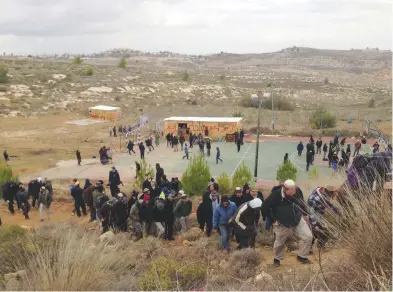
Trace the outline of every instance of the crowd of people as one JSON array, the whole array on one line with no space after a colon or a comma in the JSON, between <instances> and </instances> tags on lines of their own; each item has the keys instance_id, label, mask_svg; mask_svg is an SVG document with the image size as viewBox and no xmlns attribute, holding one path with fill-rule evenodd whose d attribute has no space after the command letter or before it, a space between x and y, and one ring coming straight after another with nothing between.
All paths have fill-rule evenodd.
<instances>
[{"instance_id":1,"label":"crowd of people","mask_svg":"<svg viewBox=\"0 0 393 292\"><path fill-rule=\"evenodd\" d=\"M311 136L305 148L306 152L306 171L308 171L310 166L313 165L316 154L323 154L322 160L328 162L328 166L335 171L342 169L348 169L350 162L351 157L354 157L360 154L360 151L363 145L367 144L367 140L365 136L355 142L354 147L353 154L350 143L345 146L346 142L346 137L342 138L340 142L339 141L340 135L337 131L333 139L328 142L323 142L321 137L315 143L313 136ZM302 156L304 149L304 145L301 140L297 146L297 150L298 156ZM374 154L379 153L379 144L377 140L372 147L372 153ZM388 145L387 151L391 151L391 145Z\"/></svg>"}]
</instances>

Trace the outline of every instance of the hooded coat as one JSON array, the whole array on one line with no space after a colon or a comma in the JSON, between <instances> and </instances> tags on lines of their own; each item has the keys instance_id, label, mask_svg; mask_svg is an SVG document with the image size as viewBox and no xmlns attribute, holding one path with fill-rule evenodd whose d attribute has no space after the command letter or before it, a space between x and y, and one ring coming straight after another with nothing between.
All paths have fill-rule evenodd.
<instances>
[{"instance_id":1,"label":"hooded coat","mask_svg":"<svg viewBox=\"0 0 393 292\"><path fill-rule=\"evenodd\" d=\"M241 205L238 209L231 222L234 226L235 233L245 236L251 236L257 234L256 223L259 216L260 210L262 206L262 200L256 198L251 201L245 203Z\"/></svg>"}]
</instances>

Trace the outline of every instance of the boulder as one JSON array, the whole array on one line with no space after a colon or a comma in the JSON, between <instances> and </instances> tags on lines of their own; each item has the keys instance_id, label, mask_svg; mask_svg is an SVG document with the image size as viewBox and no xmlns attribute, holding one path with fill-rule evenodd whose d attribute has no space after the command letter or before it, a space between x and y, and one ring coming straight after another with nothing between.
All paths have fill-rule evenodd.
<instances>
[{"instance_id":1,"label":"boulder","mask_svg":"<svg viewBox=\"0 0 393 292\"><path fill-rule=\"evenodd\" d=\"M100 242L104 242L108 243L113 242L115 236L113 232L111 231L107 231L107 232L101 235L100 238Z\"/></svg>"},{"instance_id":2,"label":"boulder","mask_svg":"<svg viewBox=\"0 0 393 292\"><path fill-rule=\"evenodd\" d=\"M272 281L273 279L273 277L272 276L268 274L263 271L255 277L255 282L266 281Z\"/></svg>"}]
</instances>

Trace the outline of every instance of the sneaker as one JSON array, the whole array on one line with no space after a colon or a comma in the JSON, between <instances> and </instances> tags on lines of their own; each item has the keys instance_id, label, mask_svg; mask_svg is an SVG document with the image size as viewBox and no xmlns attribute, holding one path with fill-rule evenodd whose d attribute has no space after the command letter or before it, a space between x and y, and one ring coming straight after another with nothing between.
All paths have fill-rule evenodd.
<instances>
[{"instance_id":1,"label":"sneaker","mask_svg":"<svg viewBox=\"0 0 393 292\"><path fill-rule=\"evenodd\" d=\"M302 258L304 257L297 256L297 261L298 261L303 264L310 264L311 262L306 258Z\"/></svg>"},{"instance_id":2,"label":"sneaker","mask_svg":"<svg viewBox=\"0 0 393 292\"><path fill-rule=\"evenodd\" d=\"M273 263L275 267L279 267L280 265L280 260L276 259L274 259L274 263Z\"/></svg>"}]
</instances>

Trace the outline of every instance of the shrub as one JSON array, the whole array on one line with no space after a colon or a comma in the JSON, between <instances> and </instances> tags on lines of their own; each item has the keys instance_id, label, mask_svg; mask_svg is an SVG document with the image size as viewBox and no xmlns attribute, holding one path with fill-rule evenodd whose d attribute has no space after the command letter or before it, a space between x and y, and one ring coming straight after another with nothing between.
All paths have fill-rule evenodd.
<instances>
[{"instance_id":1,"label":"shrub","mask_svg":"<svg viewBox=\"0 0 393 292\"><path fill-rule=\"evenodd\" d=\"M153 261L148 269L144 272L139 281L139 289L149 291L159 291L180 289L181 290L188 291L197 288L199 283L205 279L206 275L205 266L199 263L188 263L183 266L173 259L169 259L166 257L159 257Z\"/></svg>"},{"instance_id":2,"label":"shrub","mask_svg":"<svg viewBox=\"0 0 393 292\"><path fill-rule=\"evenodd\" d=\"M139 173L137 175L136 182L136 186L134 187L141 188L143 184L143 183L146 178L146 175L149 174L153 177L151 178L155 178L155 170L150 164L148 165L145 160L141 160L140 163L141 168Z\"/></svg>"},{"instance_id":3,"label":"shrub","mask_svg":"<svg viewBox=\"0 0 393 292\"><path fill-rule=\"evenodd\" d=\"M73 61L74 64L80 64L84 61L81 59L81 55L80 57L79 55L75 57Z\"/></svg>"},{"instance_id":4,"label":"shrub","mask_svg":"<svg viewBox=\"0 0 393 292\"><path fill-rule=\"evenodd\" d=\"M309 179L312 180L318 180L320 175L319 174L319 169L317 168L313 168L308 174Z\"/></svg>"},{"instance_id":5,"label":"shrub","mask_svg":"<svg viewBox=\"0 0 393 292\"><path fill-rule=\"evenodd\" d=\"M374 108L375 106L375 101L373 97L369 102L368 105L369 108Z\"/></svg>"},{"instance_id":6,"label":"shrub","mask_svg":"<svg viewBox=\"0 0 393 292\"><path fill-rule=\"evenodd\" d=\"M322 109L319 109L313 113L310 119L310 123L312 128L315 129L319 129L321 126L321 119L322 121L322 128L332 128L336 127L337 122L337 118L326 110Z\"/></svg>"},{"instance_id":7,"label":"shrub","mask_svg":"<svg viewBox=\"0 0 393 292\"><path fill-rule=\"evenodd\" d=\"M189 74L188 71L184 71L182 75L182 80L187 82L188 80L189 82L190 76Z\"/></svg>"},{"instance_id":8,"label":"shrub","mask_svg":"<svg viewBox=\"0 0 393 292\"><path fill-rule=\"evenodd\" d=\"M27 271L28 280L22 282L20 290L37 291L44 291L82 290L86 291L95 290L136 290L136 278L132 275L145 268L142 262L138 262L138 271L136 264L141 255L132 248L127 248L130 242L117 234L115 246L97 242L97 233L89 232L82 228L70 226L60 226L48 225L37 230L30 235L30 241L37 247L28 258L27 263L19 267Z\"/></svg>"},{"instance_id":9,"label":"shrub","mask_svg":"<svg viewBox=\"0 0 393 292\"><path fill-rule=\"evenodd\" d=\"M249 96L245 96L239 101L239 105L243 107L249 108L250 107L258 108L258 101L257 99L253 99Z\"/></svg>"},{"instance_id":10,"label":"shrub","mask_svg":"<svg viewBox=\"0 0 393 292\"><path fill-rule=\"evenodd\" d=\"M7 87L3 86L0 86L0 92L7 92Z\"/></svg>"},{"instance_id":11,"label":"shrub","mask_svg":"<svg viewBox=\"0 0 393 292\"><path fill-rule=\"evenodd\" d=\"M93 68L91 67L89 67L86 72L87 77L88 76L92 76L93 74Z\"/></svg>"},{"instance_id":12,"label":"shrub","mask_svg":"<svg viewBox=\"0 0 393 292\"><path fill-rule=\"evenodd\" d=\"M197 105L197 99L196 101L195 99L191 101L191 105Z\"/></svg>"},{"instance_id":13,"label":"shrub","mask_svg":"<svg viewBox=\"0 0 393 292\"><path fill-rule=\"evenodd\" d=\"M232 188L240 186L241 188L244 184L249 183L251 183L252 179L252 175L249 168L243 162L236 170L233 175L232 178Z\"/></svg>"},{"instance_id":14,"label":"shrub","mask_svg":"<svg viewBox=\"0 0 393 292\"><path fill-rule=\"evenodd\" d=\"M7 74L8 74L8 68L4 65L0 65L0 83L7 83L9 80L9 78Z\"/></svg>"},{"instance_id":15,"label":"shrub","mask_svg":"<svg viewBox=\"0 0 393 292\"><path fill-rule=\"evenodd\" d=\"M26 233L24 229L18 226L5 226L0 228L0 239L1 237L0 246L0 274L8 273L14 269L15 261L17 261L19 255L23 254L24 246L26 243Z\"/></svg>"},{"instance_id":16,"label":"shrub","mask_svg":"<svg viewBox=\"0 0 393 292\"><path fill-rule=\"evenodd\" d=\"M282 162L284 163L279 167L277 171L276 178L279 182L283 182L288 179L290 179L296 181L297 173L297 169L293 164L291 161L287 160L286 162Z\"/></svg>"},{"instance_id":17,"label":"shrub","mask_svg":"<svg viewBox=\"0 0 393 292\"><path fill-rule=\"evenodd\" d=\"M219 194L224 195L230 195L231 193L231 180L227 173L223 172L224 173L221 173L217 180L217 184L219 185Z\"/></svg>"},{"instance_id":18,"label":"shrub","mask_svg":"<svg viewBox=\"0 0 393 292\"><path fill-rule=\"evenodd\" d=\"M377 191L372 191L369 187L362 185L359 189L354 191L344 187L340 189L344 198L349 204L336 205L339 211L339 216L332 214L330 211L321 221L326 227L329 233L333 234L337 245L344 247L345 265L339 264L335 271L332 269L331 279L327 279L327 283L334 283L339 284L340 290L391 290L392 286L392 215L391 192L387 192L383 190ZM350 277L355 281L344 281ZM352 277L355 273L356 280ZM332 286L326 290L331 290Z\"/></svg>"},{"instance_id":19,"label":"shrub","mask_svg":"<svg viewBox=\"0 0 393 292\"><path fill-rule=\"evenodd\" d=\"M277 96L275 97L273 97L273 107L275 110L282 111L292 111L296 108L294 106L288 99ZM265 109L271 109L272 107L272 97L270 97L267 99L262 100L262 102L261 107Z\"/></svg>"},{"instance_id":20,"label":"shrub","mask_svg":"<svg viewBox=\"0 0 393 292\"><path fill-rule=\"evenodd\" d=\"M202 195L206 188L209 181L211 177L210 170L204 157L200 155L192 157L186 170L183 174L182 179L183 189L186 194L193 195Z\"/></svg>"},{"instance_id":21,"label":"shrub","mask_svg":"<svg viewBox=\"0 0 393 292\"><path fill-rule=\"evenodd\" d=\"M126 58L124 57L122 57L119 63L119 68L124 68L122 69L126 68L127 64Z\"/></svg>"},{"instance_id":22,"label":"shrub","mask_svg":"<svg viewBox=\"0 0 393 292\"><path fill-rule=\"evenodd\" d=\"M219 76L220 81L224 81L226 77L223 73L222 75Z\"/></svg>"},{"instance_id":23,"label":"shrub","mask_svg":"<svg viewBox=\"0 0 393 292\"><path fill-rule=\"evenodd\" d=\"M237 251L233 252L230 256L228 264L230 272L237 277L243 279L247 279L251 277L254 277L256 272L256 268L260 265L261 261L261 256L259 252L253 249L244 249Z\"/></svg>"},{"instance_id":24,"label":"shrub","mask_svg":"<svg viewBox=\"0 0 393 292\"><path fill-rule=\"evenodd\" d=\"M17 176L13 176L12 168L8 166L7 165L5 162L0 162L0 199L4 197L3 196L1 186L4 183L10 180L15 181L17 181L18 177Z\"/></svg>"},{"instance_id":25,"label":"shrub","mask_svg":"<svg viewBox=\"0 0 393 292\"><path fill-rule=\"evenodd\" d=\"M324 83L326 86L327 84L328 86L329 82L328 78L324 78L323 84Z\"/></svg>"}]
</instances>

